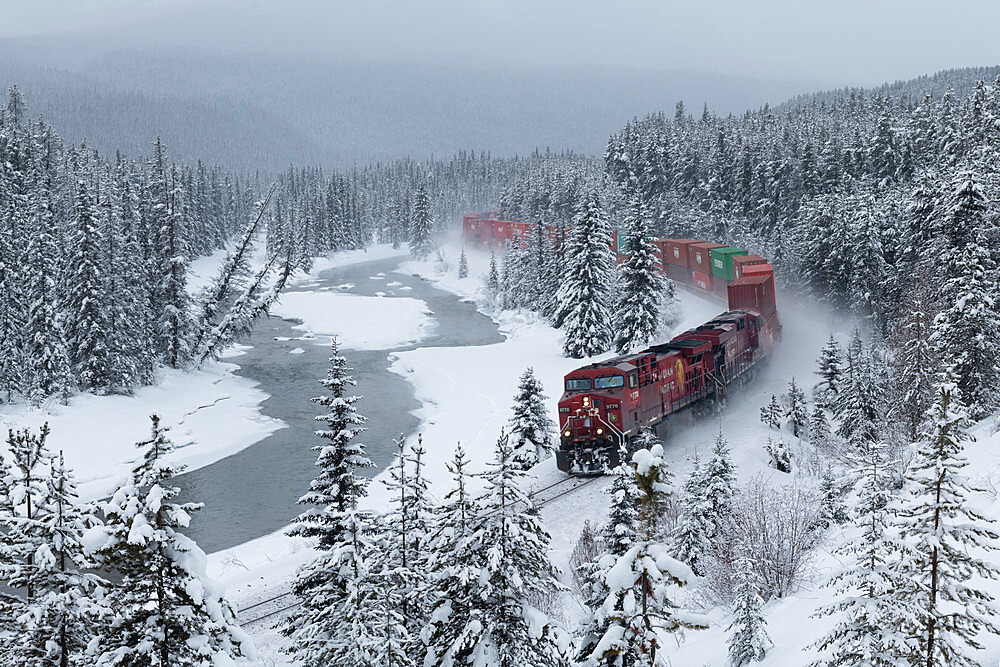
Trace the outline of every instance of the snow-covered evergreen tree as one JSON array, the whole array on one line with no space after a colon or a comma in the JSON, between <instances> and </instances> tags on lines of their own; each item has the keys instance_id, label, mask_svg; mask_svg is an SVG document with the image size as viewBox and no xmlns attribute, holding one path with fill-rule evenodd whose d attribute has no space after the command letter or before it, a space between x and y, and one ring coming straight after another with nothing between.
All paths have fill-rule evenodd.
<instances>
[{"instance_id":1,"label":"snow-covered evergreen tree","mask_svg":"<svg viewBox=\"0 0 1000 667\"><path fill-rule=\"evenodd\" d=\"M121 576L121 584L110 591L107 604L117 612L100 640L98 665L114 666L183 664L210 667L222 660L255 656L253 644L236 624L234 611L224 597L220 587L205 575L206 556L197 545L180 531L189 525L192 513L202 507L196 503L171 503L181 490L170 484L183 467L171 465L166 459L174 448L157 416L153 414L150 438L137 444L142 456L129 478L104 505L106 543L101 552L105 564Z\"/></svg>"},{"instance_id":2,"label":"snow-covered evergreen tree","mask_svg":"<svg viewBox=\"0 0 1000 667\"><path fill-rule=\"evenodd\" d=\"M31 536L38 546L33 556L34 574L32 578L33 595L25 611L18 620L21 627L8 656L15 664L42 667L65 667L92 664L92 657L87 655L87 647L103 626L103 618L111 613L103 604L104 589L108 586L94 571L98 565L85 549L83 544L85 533L98 524L93 506L79 504L75 484L60 452L59 457L50 460L47 507L33 519L24 518L15 525L15 533Z\"/></svg>"},{"instance_id":3,"label":"snow-covered evergreen tree","mask_svg":"<svg viewBox=\"0 0 1000 667\"><path fill-rule=\"evenodd\" d=\"M514 461L526 470L542 460L550 457L555 446L555 424L549 416L541 383L535 376L533 369L529 366L521 376L517 392L514 397L513 416L510 421L510 433L513 440Z\"/></svg>"},{"instance_id":4,"label":"snow-covered evergreen tree","mask_svg":"<svg viewBox=\"0 0 1000 667\"><path fill-rule=\"evenodd\" d=\"M735 493L735 467L732 460L729 445L722 432L721 428L714 441L711 455L702 472L703 478L701 486L708 518L713 524L710 538L715 536L726 521L731 512L732 499Z\"/></svg>"},{"instance_id":5,"label":"snow-covered evergreen tree","mask_svg":"<svg viewBox=\"0 0 1000 667\"><path fill-rule=\"evenodd\" d=\"M355 405L362 397L349 395L350 388L356 385L346 358L341 354L337 339L333 338L331 345L330 367L325 378L319 382L329 393L310 400L328 411L314 419L325 423L326 427L315 432L324 442L312 448L319 453L315 464L320 470L310 484L310 490L298 502L313 506L298 516L290 534L310 538L317 538L319 549L327 550L340 543L341 533L345 528L342 515L355 502L359 490L355 484L357 470L375 466L365 454L365 446L354 439L365 430L364 423L368 420L357 413Z\"/></svg>"},{"instance_id":6,"label":"snow-covered evergreen tree","mask_svg":"<svg viewBox=\"0 0 1000 667\"><path fill-rule=\"evenodd\" d=\"M51 458L47 448L47 440L50 433L49 425L45 422L37 434L28 429L8 430L7 448L11 457L11 466L6 470L7 476L4 480L6 508L10 513L5 519L8 525L0 547L0 571L10 588L23 591L24 599L29 603L34 601L37 588L36 584L42 565L36 556L46 548L45 536L37 529L37 522L43 519L51 510L51 489L48 483L45 467Z\"/></svg>"},{"instance_id":7,"label":"snow-covered evergreen tree","mask_svg":"<svg viewBox=\"0 0 1000 667\"><path fill-rule=\"evenodd\" d=\"M890 413L890 417L901 422L903 436L911 443L917 440L931 403L936 370L938 366L935 351L931 341L934 317L928 288L922 283L912 289L913 293L901 323L897 328L893 347L897 350L893 381L893 403Z\"/></svg>"},{"instance_id":8,"label":"snow-covered evergreen tree","mask_svg":"<svg viewBox=\"0 0 1000 667\"><path fill-rule=\"evenodd\" d=\"M485 277L485 285L488 298L495 301L499 295L501 288L499 272L497 268L495 252L491 249L490 254L490 263L487 275Z\"/></svg>"},{"instance_id":9,"label":"snow-covered evergreen tree","mask_svg":"<svg viewBox=\"0 0 1000 667\"><path fill-rule=\"evenodd\" d=\"M639 530L636 541L615 563L608 571L605 578L609 593L602 610L609 620L608 627L591 654L599 664L622 665L645 664L653 667L668 664L663 643L667 637L685 629L707 627L707 621L696 615L680 611L669 596L671 586L685 586L695 580L691 568L670 556L666 546L656 542L656 512L661 503L659 496L670 489L663 481L664 462L662 446L656 445L650 450L640 449L634 455L636 485L640 493Z\"/></svg>"},{"instance_id":10,"label":"snow-covered evergreen tree","mask_svg":"<svg viewBox=\"0 0 1000 667\"><path fill-rule=\"evenodd\" d=\"M995 307L998 290L997 269L982 229L956 259L958 274L942 285L940 302L947 307L935 318L931 340L942 364L953 369L958 387L969 402L968 411L971 419L982 419L996 406L1000 389L1000 315Z\"/></svg>"},{"instance_id":11,"label":"snow-covered evergreen tree","mask_svg":"<svg viewBox=\"0 0 1000 667\"><path fill-rule=\"evenodd\" d=\"M469 270L468 261L464 249L464 244L460 254L458 268L458 278L461 279L467 278L469 274Z\"/></svg>"},{"instance_id":12,"label":"snow-covered evergreen tree","mask_svg":"<svg viewBox=\"0 0 1000 667\"><path fill-rule=\"evenodd\" d=\"M905 664L908 651L906 626L915 623L921 614L904 591L908 587L895 565L909 557L908 550L887 524L888 485L890 481L885 443L877 441L868 444L864 454L863 471L856 521L862 532L860 540L850 540L835 551L845 562L844 568L834 574L828 585L835 589L834 601L820 608L816 616L834 616L837 621L833 628L812 646L822 655L813 665L820 666L890 667Z\"/></svg>"},{"instance_id":13,"label":"snow-covered evergreen tree","mask_svg":"<svg viewBox=\"0 0 1000 667\"><path fill-rule=\"evenodd\" d=\"M764 448L769 456L769 465L780 472L787 473L791 473L792 467L792 454L787 445L781 438L776 443L769 437Z\"/></svg>"},{"instance_id":14,"label":"snow-covered evergreen tree","mask_svg":"<svg viewBox=\"0 0 1000 667\"><path fill-rule=\"evenodd\" d=\"M191 298L187 290L187 275L189 259L182 207L179 197L176 168L171 169L169 177L162 162L162 157L157 157L163 179L169 179L169 189L162 204L166 207L161 216L161 226L157 234L159 255L157 268L162 294L162 309L159 314L158 329L165 361L171 367L178 368L187 361L191 352L190 347L193 322L190 311ZM158 137L157 150L162 148Z\"/></svg>"},{"instance_id":15,"label":"snow-covered evergreen tree","mask_svg":"<svg viewBox=\"0 0 1000 667\"><path fill-rule=\"evenodd\" d=\"M613 324L609 309L615 283L615 261L609 229L596 192L588 195L574 221L573 231L568 245L563 281L557 296L558 304L553 322L565 332L564 354L569 357L580 358L606 352L611 346Z\"/></svg>"},{"instance_id":16,"label":"snow-covered evergreen tree","mask_svg":"<svg viewBox=\"0 0 1000 667\"><path fill-rule=\"evenodd\" d=\"M829 452L831 444L831 436L830 425L826 410L820 403L814 403L813 409L810 414L808 430L810 443L819 451Z\"/></svg>"},{"instance_id":17,"label":"snow-covered evergreen tree","mask_svg":"<svg viewBox=\"0 0 1000 667\"><path fill-rule=\"evenodd\" d=\"M433 220L430 201L426 184L422 182L417 188L413 206L409 246L412 256L420 260L426 260L435 247L433 235Z\"/></svg>"},{"instance_id":18,"label":"snow-covered evergreen tree","mask_svg":"<svg viewBox=\"0 0 1000 667\"><path fill-rule=\"evenodd\" d=\"M820 500L820 518L824 526L828 527L833 523L841 524L847 521L849 517L842 500L842 494L831 466L826 466L822 475L819 488Z\"/></svg>"},{"instance_id":19,"label":"snow-covered evergreen tree","mask_svg":"<svg viewBox=\"0 0 1000 667\"><path fill-rule=\"evenodd\" d=\"M949 665L972 667L976 662L967 650L981 648L979 637L982 632L1000 633L1000 628L994 620L997 614L994 597L976 581L979 577L998 579L1000 569L982 552L996 550L997 533L992 527L993 522L971 508L968 501L971 491L967 481L965 447L973 440L967 429L972 425L951 369L947 369L935 388L935 398L928 416L927 427L917 445L917 455L907 472L907 491L897 511L900 532L910 549L901 565L903 577L910 583L905 590L897 592L897 598L904 597L919 609L918 613L906 618L905 632L911 639L909 660L930 667Z\"/></svg>"},{"instance_id":20,"label":"snow-covered evergreen tree","mask_svg":"<svg viewBox=\"0 0 1000 667\"><path fill-rule=\"evenodd\" d=\"M621 604L625 599L619 598L609 607L604 606L610 593L606 579L608 571L635 543L640 531L639 518L640 493L636 485L635 468L631 463L625 462L613 471L615 478L608 492L611 500L609 517L603 531L603 543L606 549L595 561L587 564L583 579L586 583L585 600L590 612L581 629L581 638L577 656L578 660L600 661L601 655L595 653L596 647L614 623L613 614L624 612Z\"/></svg>"},{"instance_id":21,"label":"snow-covered evergreen tree","mask_svg":"<svg viewBox=\"0 0 1000 667\"><path fill-rule=\"evenodd\" d=\"M839 395L842 376L843 353L840 346L831 332L828 341L822 349L818 362L819 370L815 373L820 376L820 380L813 388L815 402L827 409L832 409Z\"/></svg>"},{"instance_id":22,"label":"snow-covered evergreen tree","mask_svg":"<svg viewBox=\"0 0 1000 667\"><path fill-rule=\"evenodd\" d=\"M479 501L467 535L455 543L436 588L439 594L428 629L428 652L424 667L464 664L504 667L567 665L560 639L562 631L532 604L532 600L559 590L555 569L548 558L549 538L522 487L524 474L514 462L512 449L507 434L502 434L497 443L496 458L484 474L486 493Z\"/></svg>"},{"instance_id":23,"label":"snow-covered evergreen tree","mask_svg":"<svg viewBox=\"0 0 1000 667\"><path fill-rule=\"evenodd\" d=\"M766 620L762 612L763 600L760 594L760 580L753 562L747 555L742 554L736 563L736 598L733 610L733 620L729 627L731 634L728 641L730 663L731 667L741 667L752 662L763 660L768 649L772 646L772 642L766 630Z\"/></svg>"},{"instance_id":24,"label":"snow-covered evergreen tree","mask_svg":"<svg viewBox=\"0 0 1000 667\"><path fill-rule=\"evenodd\" d=\"M688 565L695 573L699 573L699 563L708 549L710 538L716 528L705 493L704 482L704 473L699 460L696 456L691 470L683 486L683 495L681 501L682 511L679 522L671 538L672 555Z\"/></svg>"},{"instance_id":25,"label":"snow-covered evergreen tree","mask_svg":"<svg viewBox=\"0 0 1000 667\"><path fill-rule=\"evenodd\" d=\"M74 256L68 259L73 272L68 282L67 306L71 315L68 324L68 329L71 333L70 349L72 362L81 386L100 392L106 391L110 383L109 374L110 357L113 353L108 344L107 300L114 297L104 294L104 280L100 255L104 243L91 195L85 181L78 182L73 218Z\"/></svg>"},{"instance_id":26,"label":"snow-covered evergreen tree","mask_svg":"<svg viewBox=\"0 0 1000 667\"><path fill-rule=\"evenodd\" d=\"M783 412L779 403L776 395L772 394L770 402L760 410L760 419L762 423L772 428L780 430Z\"/></svg>"},{"instance_id":27,"label":"snow-covered evergreen tree","mask_svg":"<svg viewBox=\"0 0 1000 667\"><path fill-rule=\"evenodd\" d=\"M29 305L27 328L27 357L30 368L26 389L36 403L50 396L58 396L64 401L68 398L73 382L71 375L66 333L63 327L60 283L62 255L58 240L60 232L52 208L49 178L40 166L35 169L35 182L30 201L32 236L28 246L28 260L30 264Z\"/></svg>"},{"instance_id":28,"label":"snow-covered evergreen tree","mask_svg":"<svg viewBox=\"0 0 1000 667\"><path fill-rule=\"evenodd\" d=\"M660 312L664 287L664 280L660 273L660 262L657 256L657 248L651 239L649 214L640 196L636 192L629 203L626 230L625 254L629 255L620 269L619 281L620 285L618 302L614 317L615 333L615 348L622 355L634 349L648 345L654 338L660 327Z\"/></svg>"},{"instance_id":29,"label":"snow-covered evergreen tree","mask_svg":"<svg viewBox=\"0 0 1000 667\"><path fill-rule=\"evenodd\" d=\"M787 423L795 437L802 437L806 432L808 426L809 420L808 406L805 394L798 386L794 377L792 377L789 384L789 390L786 396L787 405L784 414L787 419Z\"/></svg>"}]
</instances>

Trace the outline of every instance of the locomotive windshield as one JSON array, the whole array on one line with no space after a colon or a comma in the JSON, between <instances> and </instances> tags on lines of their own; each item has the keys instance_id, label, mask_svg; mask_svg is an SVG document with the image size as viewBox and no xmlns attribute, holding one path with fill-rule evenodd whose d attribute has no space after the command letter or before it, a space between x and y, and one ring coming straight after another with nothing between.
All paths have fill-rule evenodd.
<instances>
[{"instance_id":1,"label":"locomotive windshield","mask_svg":"<svg viewBox=\"0 0 1000 667\"><path fill-rule=\"evenodd\" d=\"M590 382L589 378L568 378L565 382L565 391L572 391L587 390L591 388Z\"/></svg>"},{"instance_id":2,"label":"locomotive windshield","mask_svg":"<svg viewBox=\"0 0 1000 667\"><path fill-rule=\"evenodd\" d=\"M594 379L594 388L597 389L612 388L624 386L624 377L619 375L615 375L613 376L609 376L599 377Z\"/></svg>"}]
</instances>

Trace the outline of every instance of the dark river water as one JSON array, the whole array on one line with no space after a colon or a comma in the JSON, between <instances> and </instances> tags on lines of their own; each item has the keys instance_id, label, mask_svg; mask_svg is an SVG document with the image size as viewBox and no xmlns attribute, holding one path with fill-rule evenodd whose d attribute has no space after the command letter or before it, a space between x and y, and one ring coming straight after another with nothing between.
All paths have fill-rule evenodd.
<instances>
[{"instance_id":1,"label":"dark river water","mask_svg":"<svg viewBox=\"0 0 1000 667\"><path fill-rule=\"evenodd\" d=\"M232 361L241 366L237 374L255 380L270 397L261 406L263 414L283 420L288 426L240 452L177 478L184 500L203 502L206 507L195 515L187 532L207 552L217 551L278 530L289 523L303 509L295 502L303 495L315 473L316 452L310 449L320 441L313 432L323 425L313 420L320 410L309 399L324 393L318 381L327 374L330 352L328 345L299 339L305 332L291 328L298 322L272 318L260 323L247 343L254 347ZM401 433L410 434L419 422L410 412L420 407L407 380L388 371L390 353L423 347L492 345L504 339L493 322L468 303L416 276L392 272L403 260L395 258L351 265L322 272L313 282L290 291L310 291L352 283L349 293L370 296L382 291L387 298L408 297L425 301L436 326L420 344L378 351L343 350L357 382L356 393L364 397L357 405L359 413L369 418L366 432L359 436L378 471L390 462L394 449L392 440ZM394 281L413 289L387 286ZM304 348L304 354L289 354L294 348ZM372 279L381 272L385 279Z\"/></svg>"}]
</instances>

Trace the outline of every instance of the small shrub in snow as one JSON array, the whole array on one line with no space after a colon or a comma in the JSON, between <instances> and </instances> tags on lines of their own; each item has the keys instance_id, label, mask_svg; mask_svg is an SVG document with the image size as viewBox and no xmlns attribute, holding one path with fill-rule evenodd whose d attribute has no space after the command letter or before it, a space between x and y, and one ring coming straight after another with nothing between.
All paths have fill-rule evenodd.
<instances>
[{"instance_id":1,"label":"small shrub in snow","mask_svg":"<svg viewBox=\"0 0 1000 667\"><path fill-rule=\"evenodd\" d=\"M764 448L769 455L769 465L773 468L784 473L791 473L792 469L792 453L784 441L779 439L776 443L769 437L767 443Z\"/></svg>"},{"instance_id":2,"label":"small shrub in snow","mask_svg":"<svg viewBox=\"0 0 1000 667\"><path fill-rule=\"evenodd\" d=\"M764 598L782 597L795 588L808 565L819 538L815 528L818 522L820 509L818 498L812 490L797 484L775 487L767 485L762 477L757 477L734 499L732 516L727 529L712 542L729 540L733 544L742 545L745 555L754 562L760 579L761 591ZM736 546L729 546L729 551L736 553Z\"/></svg>"},{"instance_id":3,"label":"small shrub in snow","mask_svg":"<svg viewBox=\"0 0 1000 667\"><path fill-rule=\"evenodd\" d=\"M469 268L467 258L463 246L460 254L458 268L458 278L461 279L467 278L469 274Z\"/></svg>"}]
</instances>

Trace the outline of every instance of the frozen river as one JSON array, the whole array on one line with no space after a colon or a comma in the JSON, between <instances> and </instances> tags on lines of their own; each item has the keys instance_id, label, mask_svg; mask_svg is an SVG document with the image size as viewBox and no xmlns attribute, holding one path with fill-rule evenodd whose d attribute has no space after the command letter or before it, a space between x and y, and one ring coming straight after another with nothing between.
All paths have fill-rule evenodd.
<instances>
[{"instance_id":1,"label":"frozen river","mask_svg":"<svg viewBox=\"0 0 1000 667\"><path fill-rule=\"evenodd\" d=\"M324 392L318 381L328 373L330 347L299 339L304 332L292 328L297 322L273 317L259 324L248 343L253 348L234 360L241 367L237 374L255 380L270 397L260 406L266 415L283 420L288 426L234 455L178 477L185 498L205 503L205 508L196 514L187 533L207 552L223 549L275 531L288 524L302 509L295 501L304 494L315 473L315 452L310 448L320 442L313 432L322 425L313 420L320 408L308 400ZM387 298L402 297L423 300L432 314L435 325L428 338L416 345L375 351L343 350L357 382L356 393L363 396L357 410L369 419L366 432L359 437L379 471L390 461L394 451L393 438L415 431L419 421L410 413L421 406L415 399L412 386L403 377L388 371L390 353L417 348L487 345L504 340L493 321L476 311L475 307L413 275L391 272L403 261L400 257L354 264L325 271L309 284L290 291L312 291L352 283L351 293L369 297L383 292ZM390 291L384 279L372 279L380 273L401 285ZM301 354L290 354L296 348L305 349Z\"/></svg>"}]
</instances>

